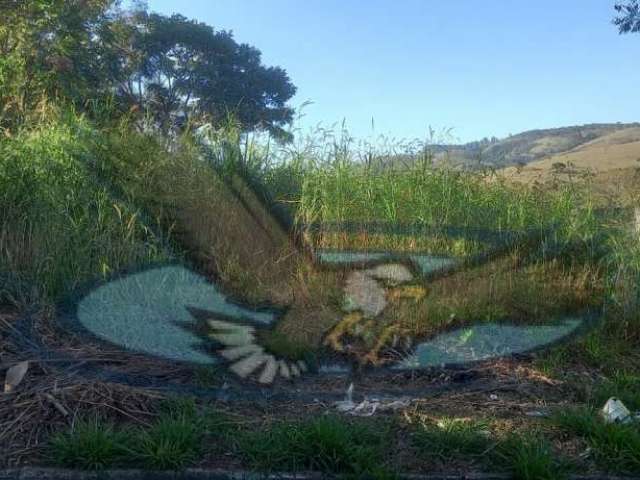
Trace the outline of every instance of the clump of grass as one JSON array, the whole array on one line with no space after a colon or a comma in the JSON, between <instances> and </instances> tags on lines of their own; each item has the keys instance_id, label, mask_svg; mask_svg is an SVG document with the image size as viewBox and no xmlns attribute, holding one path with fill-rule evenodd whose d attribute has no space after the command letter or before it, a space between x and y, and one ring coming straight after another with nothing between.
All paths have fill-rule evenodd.
<instances>
[{"instance_id":1,"label":"clump of grass","mask_svg":"<svg viewBox=\"0 0 640 480\"><path fill-rule=\"evenodd\" d=\"M202 451L202 443L203 433L202 429L193 419L186 416L171 416L162 417L150 428L139 433L136 437L133 456L141 461L147 468L164 470L181 468L195 461Z\"/></svg>"},{"instance_id":2,"label":"clump of grass","mask_svg":"<svg viewBox=\"0 0 640 480\"><path fill-rule=\"evenodd\" d=\"M197 404L193 398L176 397L162 402L160 416L150 428L139 430L135 436L135 441L131 453L132 457L150 469L164 470L181 468L195 461L202 452L202 441L206 432L205 424L201 419Z\"/></svg>"},{"instance_id":3,"label":"clump of grass","mask_svg":"<svg viewBox=\"0 0 640 480\"><path fill-rule=\"evenodd\" d=\"M383 462L385 447L389 444L387 438L387 430L382 424L351 423L337 416L327 416L294 423L279 423L258 432L245 432L239 436L238 444L239 452L252 468L263 472L286 471L290 472L309 471L319 471L325 473L363 476L368 475L379 475L385 471Z\"/></svg>"},{"instance_id":4,"label":"clump of grass","mask_svg":"<svg viewBox=\"0 0 640 480\"><path fill-rule=\"evenodd\" d=\"M443 418L435 422L424 422L413 432L412 439L420 454L429 458L437 458L444 461L451 459L476 460L489 450L491 445L490 434L487 423L455 418Z\"/></svg>"},{"instance_id":5,"label":"clump of grass","mask_svg":"<svg viewBox=\"0 0 640 480\"><path fill-rule=\"evenodd\" d=\"M214 450L220 446L234 426L224 414L210 408L202 409L191 398L176 398L165 401L161 406L159 418L150 426L145 428L139 427L116 428L113 424L96 419L79 422L70 431L53 434L49 444L50 457L55 464L65 467L98 470L116 467L139 466L156 470L173 470L185 467L195 462L203 452L206 439L209 450Z\"/></svg>"},{"instance_id":6,"label":"clump of grass","mask_svg":"<svg viewBox=\"0 0 640 480\"><path fill-rule=\"evenodd\" d=\"M618 473L627 474L638 474L640 470L640 427L636 424L607 424L594 410L587 408L577 408L559 412L554 416L553 421L562 428L568 432L584 439L592 450L593 457L601 468Z\"/></svg>"},{"instance_id":7,"label":"clump of grass","mask_svg":"<svg viewBox=\"0 0 640 480\"><path fill-rule=\"evenodd\" d=\"M523 437L514 433L501 441L497 446L491 457L496 463L509 470L515 479L522 480L559 480L567 477L568 469L566 462L561 462L555 457L548 441L539 435L535 434Z\"/></svg>"},{"instance_id":8,"label":"clump of grass","mask_svg":"<svg viewBox=\"0 0 640 480\"><path fill-rule=\"evenodd\" d=\"M113 425L96 418L92 420L84 420L79 422L68 432L57 433L51 438L49 447L50 457L55 464L65 467L89 470L98 470L108 468L116 465L127 457L132 438L128 432L117 431Z\"/></svg>"}]
</instances>

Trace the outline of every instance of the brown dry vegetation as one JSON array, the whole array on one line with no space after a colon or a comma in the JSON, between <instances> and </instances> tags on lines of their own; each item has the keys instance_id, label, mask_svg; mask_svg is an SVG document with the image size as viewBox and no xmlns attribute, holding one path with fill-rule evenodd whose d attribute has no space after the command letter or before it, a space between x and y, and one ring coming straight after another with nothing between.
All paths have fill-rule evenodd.
<instances>
[{"instance_id":1,"label":"brown dry vegetation","mask_svg":"<svg viewBox=\"0 0 640 480\"><path fill-rule=\"evenodd\" d=\"M626 180L633 178L635 170L640 166L640 128L636 127L614 132L560 154L554 155L529 163L522 167L511 167L503 168L500 172L504 177L518 181L528 183L537 181L544 182L558 176L565 179L576 178L585 174L591 174L598 178L607 179L599 183L609 188L617 188L616 182L610 182L611 178Z\"/></svg>"}]
</instances>

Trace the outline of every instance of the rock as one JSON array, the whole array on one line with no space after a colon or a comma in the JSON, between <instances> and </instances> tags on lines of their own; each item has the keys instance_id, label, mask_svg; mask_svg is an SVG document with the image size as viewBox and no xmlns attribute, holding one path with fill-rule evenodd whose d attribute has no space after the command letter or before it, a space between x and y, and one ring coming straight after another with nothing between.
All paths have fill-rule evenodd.
<instances>
[{"instance_id":1,"label":"rock","mask_svg":"<svg viewBox=\"0 0 640 480\"><path fill-rule=\"evenodd\" d=\"M602 415L606 423L629 423L632 419L632 414L624 404L618 399L612 396L605 404L601 412Z\"/></svg>"},{"instance_id":2,"label":"rock","mask_svg":"<svg viewBox=\"0 0 640 480\"><path fill-rule=\"evenodd\" d=\"M245 345L224 349L219 352L221 356L230 361L234 361L252 354L258 352L263 354L263 348L258 345L252 343Z\"/></svg>"},{"instance_id":3,"label":"rock","mask_svg":"<svg viewBox=\"0 0 640 480\"><path fill-rule=\"evenodd\" d=\"M300 376L300 371L296 364L293 363L289 365L290 370L293 377L297 377Z\"/></svg>"},{"instance_id":4,"label":"rock","mask_svg":"<svg viewBox=\"0 0 640 480\"><path fill-rule=\"evenodd\" d=\"M256 352L248 357L233 364L229 369L241 378L245 379L261 366L263 364L268 361L270 356L260 352Z\"/></svg>"},{"instance_id":5,"label":"rock","mask_svg":"<svg viewBox=\"0 0 640 480\"><path fill-rule=\"evenodd\" d=\"M10 393L14 391L17 386L21 383L25 376L29 368L29 361L23 361L9 368L6 373L5 380L4 389L4 393Z\"/></svg>"},{"instance_id":6,"label":"rock","mask_svg":"<svg viewBox=\"0 0 640 480\"><path fill-rule=\"evenodd\" d=\"M306 373L308 370L308 368L305 362L300 360L300 361L297 362L297 365L301 372L302 373Z\"/></svg>"},{"instance_id":7,"label":"rock","mask_svg":"<svg viewBox=\"0 0 640 480\"><path fill-rule=\"evenodd\" d=\"M292 378L291 377L291 373L289 368L284 360L280 360L279 362L280 370L280 374L283 378L288 379Z\"/></svg>"},{"instance_id":8,"label":"rock","mask_svg":"<svg viewBox=\"0 0 640 480\"><path fill-rule=\"evenodd\" d=\"M278 362L273 356L269 355L267 359L265 367L260 376L258 381L263 384L272 384L274 380L278 370Z\"/></svg>"},{"instance_id":9,"label":"rock","mask_svg":"<svg viewBox=\"0 0 640 480\"><path fill-rule=\"evenodd\" d=\"M365 274L373 278L387 282L395 285L408 282L413 280L413 275L409 269L409 268L402 264L384 264L364 271Z\"/></svg>"},{"instance_id":10,"label":"rock","mask_svg":"<svg viewBox=\"0 0 640 480\"><path fill-rule=\"evenodd\" d=\"M375 317L383 311L387 304L385 290L379 285L377 281L361 271L355 271L350 273L346 281L345 290L345 300L346 308L350 311L357 310L361 310L365 316L370 318Z\"/></svg>"}]
</instances>

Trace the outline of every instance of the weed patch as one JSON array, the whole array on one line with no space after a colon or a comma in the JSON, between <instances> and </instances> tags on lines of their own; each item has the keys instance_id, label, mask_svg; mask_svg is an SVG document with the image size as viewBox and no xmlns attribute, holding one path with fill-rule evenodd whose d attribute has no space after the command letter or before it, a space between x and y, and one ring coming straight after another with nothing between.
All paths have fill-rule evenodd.
<instances>
[{"instance_id":1,"label":"weed patch","mask_svg":"<svg viewBox=\"0 0 640 480\"><path fill-rule=\"evenodd\" d=\"M421 423L412 435L413 442L421 455L430 458L437 458L444 461L451 459L476 460L489 450L491 444L489 427L487 423L455 418L443 418L435 422Z\"/></svg>"},{"instance_id":2,"label":"weed patch","mask_svg":"<svg viewBox=\"0 0 640 480\"><path fill-rule=\"evenodd\" d=\"M537 434L527 435L526 439L520 435L512 434L497 445L491 457L495 463L510 471L515 479L522 480L559 480L567 477L568 465L556 458L548 441Z\"/></svg>"},{"instance_id":3,"label":"weed patch","mask_svg":"<svg viewBox=\"0 0 640 480\"><path fill-rule=\"evenodd\" d=\"M279 423L258 432L245 432L239 436L238 447L241 454L251 467L263 472L286 471L290 472L315 471L361 476L374 474L378 475L385 470L383 460L386 447L390 444L387 439L387 428L379 423L353 423L336 416L327 416L295 423Z\"/></svg>"},{"instance_id":4,"label":"weed patch","mask_svg":"<svg viewBox=\"0 0 640 480\"><path fill-rule=\"evenodd\" d=\"M116 430L114 426L97 418L78 422L69 432L61 432L56 434L50 439L49 456L54 463L63 467L87 470L98 470L113 467L126 459L129 454L128 448L132 445L133 437L129 432Z\"/></svg>"},{"instance_id":5,"label":"weed patch","mask_svg":"<svg viewBox=\"0 0 640 480\"><path fill-rule=\"evenodd\" d=\"M598 464L604 469L618 473L627 474L636 474L640 472L640 429L637 424L606 424L593 409L584 408L560 412L554 417L554 422L566 431L583 438L592 450L591 454Z\"/></svg>"}]
</instances>

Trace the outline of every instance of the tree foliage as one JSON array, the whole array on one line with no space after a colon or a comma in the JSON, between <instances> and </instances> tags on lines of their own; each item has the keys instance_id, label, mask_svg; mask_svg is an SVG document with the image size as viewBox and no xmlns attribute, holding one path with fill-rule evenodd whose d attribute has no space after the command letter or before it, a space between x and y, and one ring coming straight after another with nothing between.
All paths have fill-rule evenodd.
<instances>
[{"instance_id":1,"label":"tree foliage","mask_svg":"<svg viewBox=\"0 0 640 480\"><path fill-rule=\"evenodd\" d=\"M141 118L151 119L154 126L166 132L182 128L188 123L216 123L232 116L244 130L263 129L282 137L286 125L292 120L293 110L286 104L297 90L281 67L268 67L262 64L260 51L252 46L237 43L230 32L218 31L207 25L178 15L166 16L149 12L141 5L128 10L121 9L118 0L5 0L0 3L0 107L0 128L7 129L24 120L25 113L33 111L41 97L69 102L81 110L92 99L116 98L123 111L138 112Z\"/></svg>"},{"instance_id":2,"label":"tree foliage","mask_svg":"<svg viewBox=\"0 0 640 480\"><path fill-rule=\"evenodd\" d=\"M216 31L208 25L187 19L180 15L166 16L142 12L130 18L135 26L132 39L133 51L138 54L137 66L121 86L120 94L129 102L152 112L162 128L179 125L195 117L215 123L231 114L247 129L264 128L275 134L282 134L282 127L292 120L293 110L285 104L295 93L295 88L284 70L278 67L266 67L262 64L260 51L248 45L236 43L231 33L224 31Z\"/></svg>"},{"instance_id":3,"label":"tree foliage","mask_svg":"<svg viewBox=\"0 0 640 480\"><path fill-rule=\"evenodd\" d=\"M616 4L614 8L618 12L618 16L614 19L614 23L619 29L620 33L636 33L640 32L640 0L628 0L628 2Z\"/></svg>"},{"instance_id":4,"label":"tree foliage","mask_svg":"<svg viewBox=\"0 0 640 480\"><path fill-rule=\"evenodd\" d=\"M32 111L39 100L44 96L57 99L62 98L77 102L106 93L105 87L113 77L117 68L117 59L110 47L111 33L109 29L110 12L115 0L8 0L0 4L0 16L3 20L0 27L0 127L5 127L20 120L27 112Z\"/></svg>"}]
</instances>

